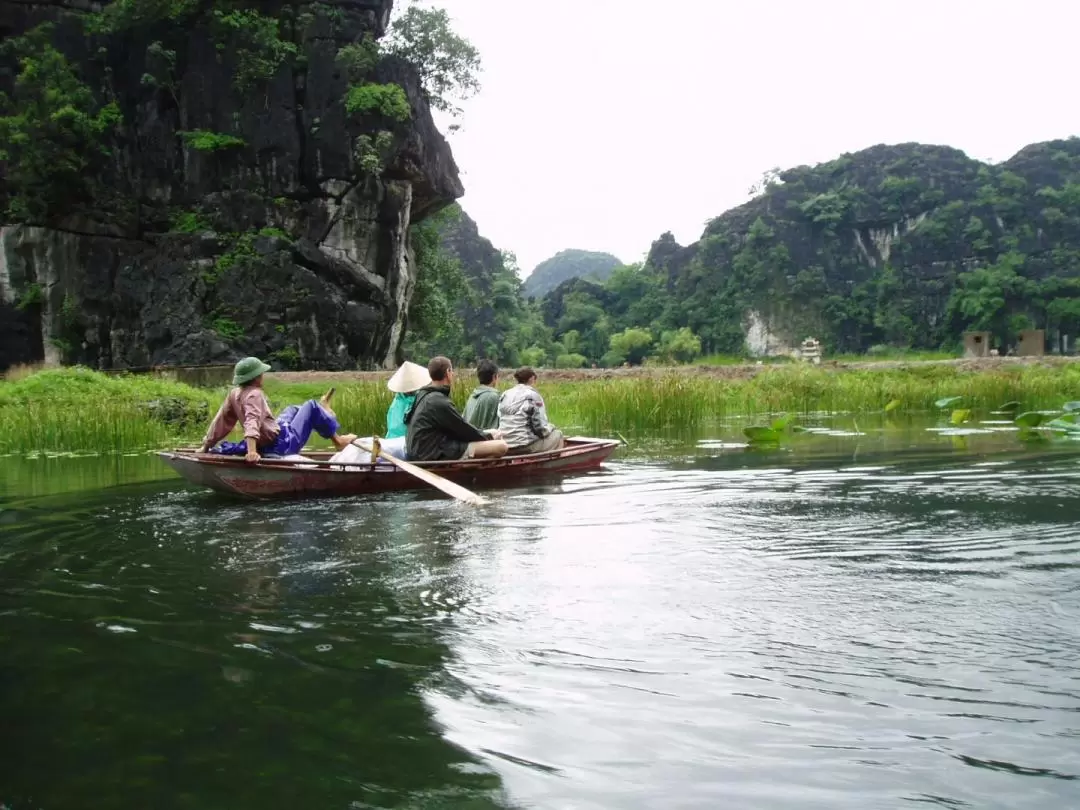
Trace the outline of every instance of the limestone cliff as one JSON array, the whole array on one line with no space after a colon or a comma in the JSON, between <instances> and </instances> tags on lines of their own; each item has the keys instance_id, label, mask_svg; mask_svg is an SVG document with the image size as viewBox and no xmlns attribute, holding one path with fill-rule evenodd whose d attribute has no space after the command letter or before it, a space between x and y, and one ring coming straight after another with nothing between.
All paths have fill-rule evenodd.
<instances>
[{"instance_id":1,"label":"limestone cliff","mask_svg":"<svg viewBox=\"0 0 1080 810\"><path fill-rule=\"evenodd\" d=\"M384 35L393 0L197 4L183 0L116 0L123 26L93 26L97 14L85 0L0 0L0 37L7 41L46 22L54 23L48 39L102 103L113 100L123 118L108 143L109 155L63 204L12 219L0 229L0 369L14 363L56 358L103 368L230 361L249 352L273 358L278 365L323 368L390 366L397 361L416 273L408 238L410 226L446 206L463 193L452 154L433 122L415 70L399 60L383 56L368 67L368 82L402 87L410 110L394 117L381 110L348 111L345 102L351 79L339 49ZM0 90L12 96L19 65L8 55L0 72ZM13 167L6 165L0 195L6 207L14 192Z\"/></svg>"}]
</instances>

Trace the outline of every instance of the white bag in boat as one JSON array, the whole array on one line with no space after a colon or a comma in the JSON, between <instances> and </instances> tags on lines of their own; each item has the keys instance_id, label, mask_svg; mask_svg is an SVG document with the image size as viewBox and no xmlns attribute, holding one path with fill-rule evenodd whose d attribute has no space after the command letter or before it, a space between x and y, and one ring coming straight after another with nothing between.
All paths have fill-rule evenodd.
<instances>
[{"instance_id":1,"label":"white bag in boat","mask_svg":"<svg viewBox=\"0 0 1080 810\"><path fill-rule=\"evenodd\" d=\"M331 457L330 462L340 464L353 464L370 465L372 460L369 452L354 444L351 444ZM381 440L381 448L398 459L406 460L405 443L405 437ZM361 440L369 445L373 440L371 436ZM379 459L378 464L389 464L383 459Z\"/></svg>"}]
</instances>

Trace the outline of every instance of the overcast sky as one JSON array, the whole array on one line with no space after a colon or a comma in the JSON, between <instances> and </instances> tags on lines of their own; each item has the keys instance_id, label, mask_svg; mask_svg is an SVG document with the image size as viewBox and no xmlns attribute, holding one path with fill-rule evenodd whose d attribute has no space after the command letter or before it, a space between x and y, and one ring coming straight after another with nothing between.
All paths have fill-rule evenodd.
<instances>
[{"instance_id":1,"label":"overcast sky","mask_svg":"<svg viewBox=\"0 0 1080 810\"><path fill-rule=\"evenodd\" d=\"M1027 143L1080 133L1076 60L1080 0L903 0L658 0L432 0L453 15L456 29L478 46L484 63L481 94L466 103L462 131L449 136L467 193L460 202L495 246L516 252L523 274L564 247L609 251L627 263L642 259L653 239L669 229L683 245L698 238L706 220L747 199L747 190L768 168L818 163L877 143L921 142L956 146L975 158L1003 161Z\"/></svg>"}]
</instances>

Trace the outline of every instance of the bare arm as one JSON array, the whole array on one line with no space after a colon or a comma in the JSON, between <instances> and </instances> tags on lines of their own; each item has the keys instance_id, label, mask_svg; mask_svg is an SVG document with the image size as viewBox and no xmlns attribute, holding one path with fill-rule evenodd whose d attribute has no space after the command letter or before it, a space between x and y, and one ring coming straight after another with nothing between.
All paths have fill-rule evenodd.
<instances>
[{"instance_id":1,"label":"bare arm","mask_svg":"<svg viewBox=\"0 0 1080 810\"><path fill-rule=\"evenodd\" d=\"M206 452L229 434L235 425L236 420L227 398L220 407L203 440L202 451Z\"/></svg>"}]
</instances>

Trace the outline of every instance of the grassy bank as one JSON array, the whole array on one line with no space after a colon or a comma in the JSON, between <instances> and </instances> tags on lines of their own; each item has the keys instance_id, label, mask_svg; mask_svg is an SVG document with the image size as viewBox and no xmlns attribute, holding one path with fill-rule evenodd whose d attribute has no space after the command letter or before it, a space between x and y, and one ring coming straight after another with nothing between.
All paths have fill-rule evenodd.
<instances>
[{"instance_id":1,"label":"grassy bank","mask_svg":"<svg viewBox=\"0 0 1080 810\"><path fill-rule=\"evenodd\" d=\"M1066 400L1080 399L1080 364L1000 364L988 369L936 364L911 364L896 368L850 369L787 365L762 368L752 376L713 377L689 371L580 381L540 381L552 421L573 431L599 435L644 433L667 429L698 429L720 418L771 413L880 412L886 403L899 399L901 412L931 411L936 400L950 396L965 396L965 407L986 411L1016 399L1027 409L1059 407ZM227 389L202 389L142 376L108 376L79 368L37 372L13 381L0 382L0 454L39 452L80 452L125 453L199 441ZM363 434L382 432L390 395L382 380L340 380L334 405L345 430ZM267 393L275 410L322 394L327 386L325 379L300 383L268 378ZM462 408L470 386L461 385L454 397Z\"/></svg>"}]
</instances>

